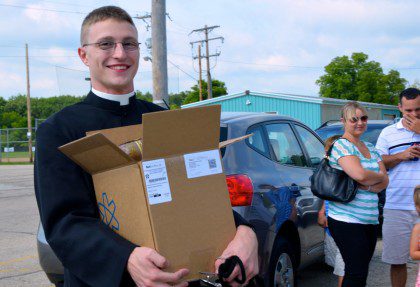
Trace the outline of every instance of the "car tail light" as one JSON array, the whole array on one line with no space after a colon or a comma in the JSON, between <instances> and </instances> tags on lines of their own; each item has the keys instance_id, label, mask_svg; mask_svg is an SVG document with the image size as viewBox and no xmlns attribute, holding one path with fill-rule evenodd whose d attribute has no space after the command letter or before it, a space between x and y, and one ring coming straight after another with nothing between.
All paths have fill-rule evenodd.
<instances>
[{"instance_id":1,"label":"car tail light","mask_svg":"<svg viewBox=\"0 0 420 287\"><path fill-rule=\"evenodd\" d=\"M246 175L240 174L235 175L229 175L226 177L229 194L232 206L247 206L251 205L253 196L253 187L251 179Z\"/></svg>"}]
</instances>

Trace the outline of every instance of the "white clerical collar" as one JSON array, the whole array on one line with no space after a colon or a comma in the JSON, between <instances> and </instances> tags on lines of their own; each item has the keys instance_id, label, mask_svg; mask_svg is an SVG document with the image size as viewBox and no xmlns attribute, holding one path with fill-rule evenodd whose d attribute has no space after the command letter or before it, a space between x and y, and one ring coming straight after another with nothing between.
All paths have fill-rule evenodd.
<instances>
[{"instance_id":1,"label":"white clerical collar","mask_svg":"<svg viewBox=\"0 0 420 287\"><path fill-rule=\"evenodd\" d=\"M120 106L127 105L129 104L129 98L134 95L134 91L131 92L131 93L119 95L110 94L102 92L101 92L92 88L92 92L99 97L109 100L119 102L120 104Z\"/></svg>"}]
</instances>

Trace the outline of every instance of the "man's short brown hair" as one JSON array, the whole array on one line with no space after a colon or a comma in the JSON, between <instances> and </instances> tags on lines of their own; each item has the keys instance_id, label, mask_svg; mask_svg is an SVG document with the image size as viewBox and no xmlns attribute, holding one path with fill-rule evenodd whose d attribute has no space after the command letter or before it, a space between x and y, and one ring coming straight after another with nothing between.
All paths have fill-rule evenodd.
<instances>
[{"instance_id":1,"label":"man's short brown hair","mask_svg":"<svg viewBox=\"0 0 420 287\"><path fill-rule=\"evenodd\" d=\"M82 24L80 38L81 45L83 46L85 43L87 31L90 26L98 22L104 21L109 19L113 19L119 21L124 22L124 21L129 23L135 27L135 25L130 15L126 11L119 7L115 6L103 6L92 11L87 15Z\"/></svg>"}]
</instances>

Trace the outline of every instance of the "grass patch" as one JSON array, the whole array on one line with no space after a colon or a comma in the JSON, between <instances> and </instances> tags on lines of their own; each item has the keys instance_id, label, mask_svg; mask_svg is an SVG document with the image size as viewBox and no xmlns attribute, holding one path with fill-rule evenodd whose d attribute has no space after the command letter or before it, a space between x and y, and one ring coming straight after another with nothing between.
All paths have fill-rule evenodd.
<instances>
[{"instance_id":1,"label":"grass patch","mask_svg":"<svg viewBox=\"0 0 420 287\"><path fill-rule=\"evenodd\" d=\"M1 158L29 158L29 152L6 152L8 153L2 152L1 154Z\"/></svg>"},{"instance_id":2,"label":"grass patch","mask_svg":"<svg viewBox=\"0 0 420 287\"><path fill-rule=\"evenodd\" d=\"M0 166L5 165L33 165L33 163L25 162L0 162Z\"/></svg>"}]
</instances>

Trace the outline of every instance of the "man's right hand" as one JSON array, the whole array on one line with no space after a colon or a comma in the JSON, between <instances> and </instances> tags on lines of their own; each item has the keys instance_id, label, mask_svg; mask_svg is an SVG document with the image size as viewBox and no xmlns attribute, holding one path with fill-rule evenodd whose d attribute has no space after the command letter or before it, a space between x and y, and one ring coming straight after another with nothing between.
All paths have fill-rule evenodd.
<instances>
[{"instance_id":1,"label":"man's right hand","mask_svg":"<svg viewBox=\"0 0 420 287\"><path fill-rule=\"evenodd\" d=\"M420 157L420 146L418 145L414 145L408 148L404 151L399 154L399 156L402 161L406 161L411 160L417 157L417 158Z\"/></svg>"},{"instance_id":2,"label":"man's right hand","mask_svg":"<svg viewBox=\"0 0 420 287\"><path fill-rule=\"evenodd\" d=\"M189 269L181 269L173 273L161 271L165 268L169 266L169 262L161 255L153 249L145 247L136 247L128 258L127 269L137 286L144 287L170 287L168 286L184 287L188 286L188 282L180 282L189 273Z\"/></svg>"}]
</instances>

